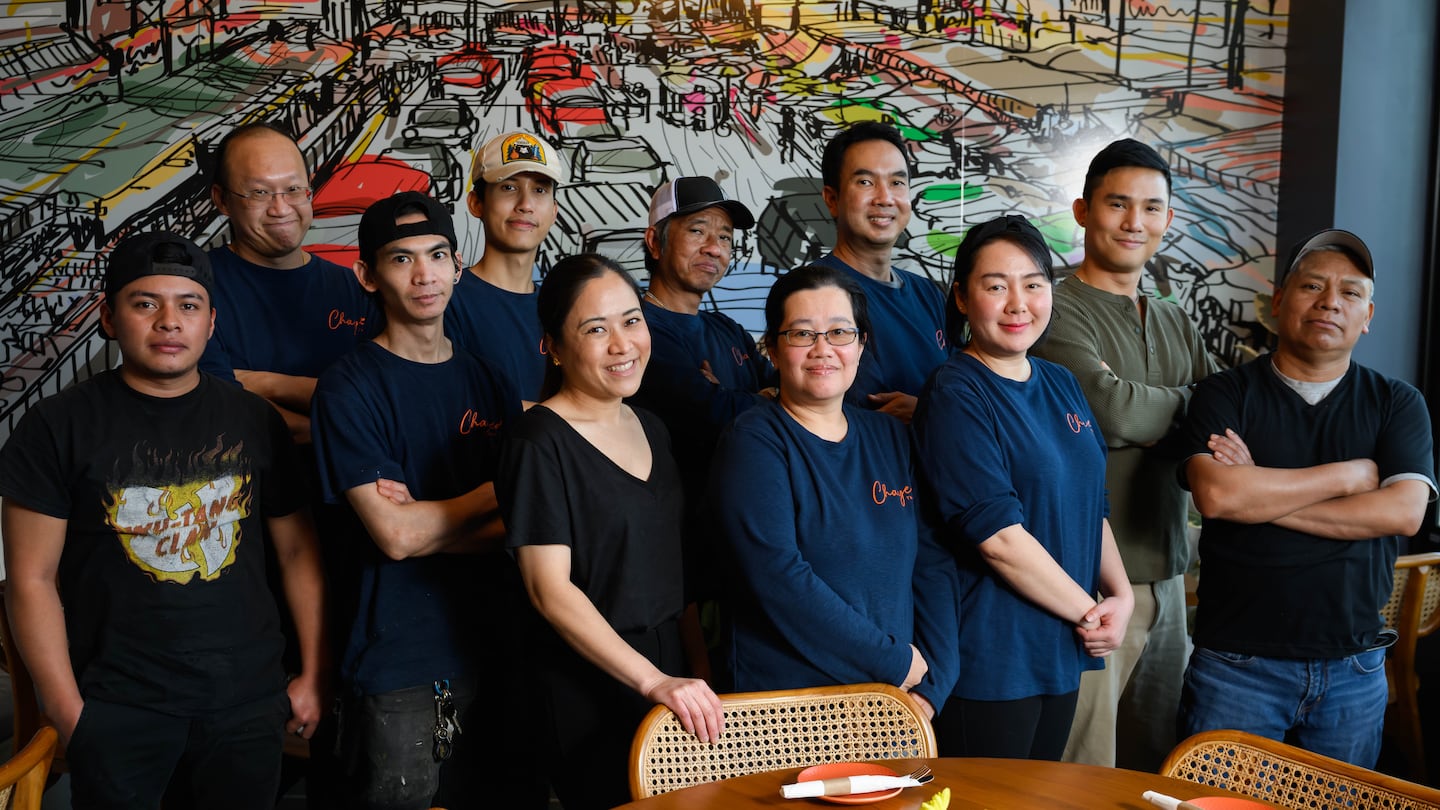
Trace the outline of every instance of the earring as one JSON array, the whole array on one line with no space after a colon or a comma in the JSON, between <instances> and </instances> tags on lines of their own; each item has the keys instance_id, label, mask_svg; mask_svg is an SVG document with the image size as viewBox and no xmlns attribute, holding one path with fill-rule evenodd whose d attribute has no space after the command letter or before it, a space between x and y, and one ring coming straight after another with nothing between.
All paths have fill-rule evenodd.
<instances>
[{"instance_id":1,"label":"earring","mask_svg":"<svg viewBox=\"0 0 1440 810\"><path fill-rule=\"evenodd\" d=\"M561 364L557 356L551 355L550 358L551 361L554 366L559 367Z\"/></svg>"}]
</instances>

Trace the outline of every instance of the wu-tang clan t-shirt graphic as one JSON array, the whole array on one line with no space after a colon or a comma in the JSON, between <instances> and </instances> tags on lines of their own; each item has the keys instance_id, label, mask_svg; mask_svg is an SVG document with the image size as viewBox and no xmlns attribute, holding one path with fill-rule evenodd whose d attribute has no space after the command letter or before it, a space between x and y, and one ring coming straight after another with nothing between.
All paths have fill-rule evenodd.
<instances>
[{"instance_id":1,"label":"wu-tang clan t-shirt graphic","mask_svg":"<svg viewBox=\"0 0 1440 810\"><path fill-rule=\"evenodd\" d=\"M242 521L249 516L253 503L250 471L243 465L243 440L226 447L223 435L213 447L199 453L178 454L170 450L162 454L138 445L128 474L110 488L106 506L106 522L115 532L129 561L158 581L188 584L197 577L204 582L214 580L235 562L237 550L242 541Z\"/></svg>"}]
</instances>

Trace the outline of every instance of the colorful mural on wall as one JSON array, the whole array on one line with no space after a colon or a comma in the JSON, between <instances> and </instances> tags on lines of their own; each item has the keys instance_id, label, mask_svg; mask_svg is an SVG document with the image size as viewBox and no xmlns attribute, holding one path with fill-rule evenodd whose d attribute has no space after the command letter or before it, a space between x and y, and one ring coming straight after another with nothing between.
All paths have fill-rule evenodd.
<instances>
[{"instance_id":1,"label":"colorful mural on wall","mask_svg":"<svg viewBox=\"0 0 1440 810\"><path fill-rule=\"evenodd\" d=\"M314 250L346 263L358 215L369 201L400 188L422 188L455 205L464 255L478 256L482 237L463 207L472 148L500 130L523 126L543 133L572 161L572 182L558 190L561 214L543 251L540 272L565 253L597 249L643 274L641 243L649 197L657 184L677 175L708 174L757 213L758 225L737 242L734 265L710 302L758 332L763 298L776 274L827 251L834 232L821 199L818 160L828 137L861 119L891 121L909 138L918 168L909 236L897 249L897 264L943 280L955 245L970 225L1001 213L1021 213L1040 226L1062 263L1078 262L1081 236L1069 211L1090 156L1106 142L1128 134L1156 145L1175 168L1174 224L1144 284L1190 311L1217 355L1233 363L1266 341L1254 297L1268 291L1273 266L1288 0L760 0L580 0L415 2L411 0L9 0L0 37L0 439L29 405L116 359L98 332L99 274L108 247L133 230L166 226L215 245L227 239L225 224L210 202L205 174L213 147L228 129L251 120L272 120L297 133L316 174Z\"/></svg>"}]
</instances>

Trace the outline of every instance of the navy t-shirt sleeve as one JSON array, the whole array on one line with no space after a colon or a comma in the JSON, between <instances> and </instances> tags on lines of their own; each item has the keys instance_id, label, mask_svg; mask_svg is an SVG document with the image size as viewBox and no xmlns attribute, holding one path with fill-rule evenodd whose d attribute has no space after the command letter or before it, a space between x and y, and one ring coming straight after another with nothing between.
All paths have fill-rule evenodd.
<instances>
[{"instance_id":1,"label":"navy t-shirt sleeve","mask_svg":"<svg viewBox=\"0 0 1440 810\"><path fill-rule=\"evenodd\" d=\"M817 575L801 553L796 534L796 498L813 497L814 492L793 492L789 458L775 437L733 428L722 437L712 468L711 508L717 516L721 534L728 542L750 593L779 633L800 656L841 684L874 681L901 684L911 664L909 645L884 632L837 593Z\"/></svg>"},{"instance_id":2,"label":"navy t-shirt sleeve","mask_svg":"<svg viewBox=\"0 0 1440 810\"><path fill-rule=\"evenodd\" d=\"M312 431L323 494L328 503L343 503L346 492L352 488L384 478L404 482L405 475L399 460L393 458L379 414L352 384L349 380L331 371L321 376L312 401Z\"/></svg>"},{"instance_id":3,"label":"navy t-shirt sleeve","mask_svg":"<svg viewBox=\"0 0 1440 810\"><path fill-rule=\"evenodd\" d=\"M646 401L664 405L669 408L683 407L704 415L705 422L716 427L728 425L739 413L765 400L757 394L749 391L726 388L723 384L711 383L703 374L700 365L693 363L680 346L669 341L655 346L645 374Z\"/></svg>"},{"instance_id":4,"label":"navy t-shirt sleeve","mask_svg":"<svg viewBox=\"0 0 1440 810\"><path fill-rule=\"evenodd\" d=\"M914 642L928 664L927 674L915 690L939 710L950 695L958 677L961 664L958 651L960 604L958 574L952 555L940 545L922 510L918 525L918 540L912 592L915 607Z\"/></svg>"},{"instance_id":5,"label":"navy t-shirt sleeve","mask_svg":"<svg viewBox=\"0 0 1440 810\"><path fill-rule=\"evenodd\" d=\"M917 415L915 430L919 464L930 485L929 491L936 500L936 512L943 524L959 535L978 545L1008 526L1024 523L1024 511L1012 483L1012 476L990 404L971 384L932 386L924 407Z\"/></svg>"},{"instance_id":6,"label":"navy t-shirt sleeve","mask_svg":"<svg viewBox=\"0 0 1440 810\"><path fill-rule=\"evenodd\" d=\"M224 347L222 333L218 325L208 342L199 362L199 369L216 377L233 384L239 384L234 375L232 362L228 352Z\"/></svg>"}]
</instances>

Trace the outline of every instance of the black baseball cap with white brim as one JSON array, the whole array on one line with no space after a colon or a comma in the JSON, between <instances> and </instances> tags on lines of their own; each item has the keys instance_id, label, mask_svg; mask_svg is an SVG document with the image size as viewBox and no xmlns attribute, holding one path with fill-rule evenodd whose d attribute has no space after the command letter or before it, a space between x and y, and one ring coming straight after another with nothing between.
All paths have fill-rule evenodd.
<instances>
[{"instance_id":1,"label":"black baseball cap with white brim","mask_svg":"<svg viewBox=\"0 0 1440 810\"><path fill-rule=\"evenodd\" d=\"M720 207L729 214L734 228L747 230L755 225L754 217L748 208L740 202L727 199L718 183L710 177L698 176L694 177L681 177L660 186L652 197L649 213L649 225L654 226L668 217L677 214L687 214L713 207Z\"/></svg>"}]
</instances>

